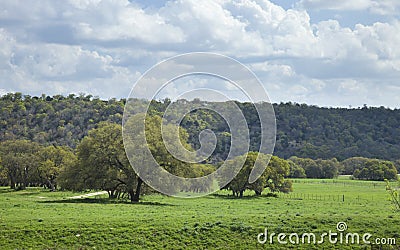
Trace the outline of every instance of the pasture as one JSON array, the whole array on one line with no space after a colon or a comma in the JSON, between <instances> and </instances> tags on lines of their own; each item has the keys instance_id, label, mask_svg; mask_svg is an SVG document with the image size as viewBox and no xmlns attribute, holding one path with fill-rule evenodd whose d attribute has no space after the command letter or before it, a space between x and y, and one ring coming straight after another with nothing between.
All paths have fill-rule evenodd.
<instances>
[{"instance_id":1,"label":"pasture","mask_svg":"<svg viewBox=\"0 0 400 250\"><path fill-rule=\"evenodd\" d=\"M371 239L378 237L395 238L400 245L400 213L393 208L383 182L363 182L340 178L333 180L315 180L303 179L293 180L294 193L288 195L280 193L277 198L264 195L258 198L249 192L241 199L231 197L230 192L224 191L198 199L180 199L159 195L143 196L140 203L131 205L128 201L109 200L103 195L95 196L84 199L71 199L67 198L81 194L69 192L52 192L38 188L29 188L23 191L12 191L7 188L0 188L0 249L265 249L307 249L318 248L341 249L380 249L379 247L362 244L330 244L327 239L323 244L279 244L275 238L273 243L258 244L257 236L267 228L268 232L281 233L315 233L316 235L335 230L338 222L345 222L348 227L347 232L363 234L368 233L373 235ZM379 246L385 249L400 249L395 246Z\"/></svg>"}]
</instances>

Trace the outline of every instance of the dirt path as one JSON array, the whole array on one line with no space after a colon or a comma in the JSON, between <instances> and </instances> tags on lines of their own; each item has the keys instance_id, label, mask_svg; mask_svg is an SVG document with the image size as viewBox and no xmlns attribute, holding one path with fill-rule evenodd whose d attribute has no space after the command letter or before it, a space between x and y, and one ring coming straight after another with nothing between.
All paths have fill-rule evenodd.
<instances>
[{"instance_id":1,"label":"dirt path","mask_svg":"<svg viewBox=\"0 0 400 250\"><path fill-rule=\"evenodd\" d=\"M107 191L101 191L99 192L91 193L77 196L69 197L67 198L72 199L79 199L95 196L105 194L107 194Z\"/></svg>"}]
</instances>

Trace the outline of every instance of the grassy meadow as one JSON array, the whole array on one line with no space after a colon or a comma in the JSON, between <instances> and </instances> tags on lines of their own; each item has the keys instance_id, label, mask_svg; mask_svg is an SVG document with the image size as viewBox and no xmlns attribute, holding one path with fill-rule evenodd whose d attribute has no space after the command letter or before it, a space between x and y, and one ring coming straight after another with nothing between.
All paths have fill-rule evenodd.
<instances>
[{"instance_id":1,"label":"grassy meadow","mask_svg":"<svg viewBox=\"0 0 400 250\"><path fill-rule=\"evenodd\" d=\"M293 180L294 193L288 195L280 193L278 197L255 197L249 191L243 199L232 198L227 191L221 191L215 194L195 199L181 199L158 195L143 196L139 204L107 199L106 195L75 200L67 198L80 194L69 192L52 192L38 188L29 188L23 191L12 191L8 188L0 188L0 249L285 249L289 248L294 249L399 249L399 246L376 246L349 244L331 244L327 241L321 245L305 244L278 244L276 238L273 244L259 244L256 237L268 227L268 232L281 233L310 233L321 234L330 230L336 231L337 222L346 222L348 227L347 232L363 234L369 233L376 237L395 238L400 246L400 213L395 211L391 203L383 182L364 182L341 178L333 180Z\"/></svg>"}]
</instances>

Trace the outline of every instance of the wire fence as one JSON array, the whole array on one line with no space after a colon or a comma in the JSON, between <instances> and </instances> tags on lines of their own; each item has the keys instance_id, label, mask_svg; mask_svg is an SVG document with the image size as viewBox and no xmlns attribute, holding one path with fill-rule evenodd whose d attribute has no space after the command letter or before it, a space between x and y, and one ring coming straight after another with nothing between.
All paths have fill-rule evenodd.
<instances>
[{"instance_id":1,"label":"wire fence","mask_svg":"<svg viewBox=\"0 0 400 250\"><path fill-rule=\"evenodd\" d=\"M286 194L280 193L278 196L283 199L300 200L326 201L347 203L351 203L358 202L356 203L365 202L382 202L382 198L384 200L389 200L386 198L381 196L369 195L371 196L361 195L357 195L335 194L324 194L302 193L292 193Z\"/></svg>"},{"instance_id":2,"label":"wire fence","mask_svg":"<svg viewBox=\"0 0 400 250\"><path fill-rule=\"evenodd\" d=\"M342 186L354 186L369 187L378 188L385 187L386 183L385 182L367 181L344 181L332 179L320 180L297 179L296 179L293 179L292 182L295 183L315 184L322 184Z\"/></svg>"}]
</instances>

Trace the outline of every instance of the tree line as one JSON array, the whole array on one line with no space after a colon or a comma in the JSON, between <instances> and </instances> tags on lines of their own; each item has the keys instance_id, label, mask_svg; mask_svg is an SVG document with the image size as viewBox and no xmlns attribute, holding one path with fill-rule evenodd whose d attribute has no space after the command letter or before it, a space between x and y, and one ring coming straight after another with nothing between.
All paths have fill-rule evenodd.
<instances>
[{"instance_id":1,"label":"tree line","mask_svg":"<svg viewBox=\"0 0 400 250\"><path fill-rule=\"evenodd\" d=\"M8 185L14 189L23 189L29 186L44 186L52 190L65 189L79 191L89 189L107 190L110 198L125 197L136 203L141 193L155 192L140 179L132 169L125 153L121 132L122 113L126 100L111 99L107 101L88 95L50 96L33 97L17 93L6 95L0 98L1 117L0 124L0 185ZM397 179L397 172L400 162L392 153L397 151L397 128L391 123L398 118L398 110L391 110L383 108L343 109L329 109L297 104L275 104L278 130L276 149L273 156L256 153L261 140L260 131L260 123L256 110L256 105L268 105L264 103L253 104L247 103L237 103L244 113L250 132L250 153L246 155L238 155L233 159L226 161L228 165L240 160L246 163L235 178L223 188L233 191L233 195L241 197L245 190L253 190L258 196L266 189L272 192L288 192L292 191L291 182L286 178L334 178L341 174L352 175L355 179L368 180ZM198 134L205 129L210 129L215 132L218 142L213 155L200 164L188 164L172 158L163 144L160 128L162 122L168 122L168 117L160 118L171 101L167 99L162 101L151 101L146 126L150 148L159 165L169 172L182 177L200 177L213 172L225 160L230 147L231 132L225 121L215 112L204 109L194 110L185 116L179 127L181 141L188 150L199 148ZM261 157L266 170L256 182L249 184L248 179L256 157ZM175 187L174 193L189 190L196 192L205 191L213 183L199 183L199 185ZM377 137L377 135L384 136L375 140L370 148L351 146L351 141ZM134 144L135 138L141 132L132 133L132 143L124 146L143 151L142 145ZM346 143L355 149L347 158L340 153ZM390 120L385 127L373 126L369 123L378 119ZM135 132L135 119L141 119L141 114L137 114L128 123ZM137 106L146 107L149 103L144 100L133 100ZM178 99L179 108L191 102ZM147 163L138 155L134 162ZM166 126L173 132L176 125ZM353 136L342 136L347 131ZM360 117L366 117L366 121L360 121ZM392 138L388 140L387 133L391 134ZM217 103L222 107L228 103ZM331 157L335 152L338 157ZM389 145L390 151L384 148ZM379 143L385 144L380 148Z\"/></svg>"},{"instance_id":2,"label":"tree line","mask_svg":"<svg viewBox=\"0 0 400 250\"><path fill-rule=\"evenodd\" d=\"M303 158L320 159L327 159L336 158L340 161L353 157L374 158L395 161L399 159L400 151L400 110L381 107L365 107L356 109L336 108L326 108L288 102L288 103L273 104L276 116L277 132L277 139L274 154L285 159L295 156ZM10 93L0 97L0 141L23 139L46 145L66 146L75 148L91 128L95 128L99 122L108 122L121 124L124 107L126 100L122 99L101 100L100 98L82 94L63 96L62 95L33 97L19 93ZM230 145L230 132L227 124L217 113L203 109L199 109L192 112L183 119L181 125L189 132L189 143L195 148L199 148L198 132L208 128L215 132L219 142L209 163L216 163L226 158ZM251 136L250 150L257 151L260 141L260 122L254 104L237 102L247 121ZM162 115L166 108L172 102L167 99L160 101L152 101L149 113ZM134 100L135 105L146 107L149 102L145 100ZM180 100L182 105L201 100L186 101Z\"/></svg>"},{"instance_id":3,"label":"tree line","mask_svg":"<svg viewBox=\"0 0 400 250\"><path fill-rule=\"evenodd\" d=\"M102 122L85 136L76 149L54 145L46 146L27 140L8 140L0 143L0 184L4 186L8 185L15 190L20 190L30 186L42 186L54 191L58 189L78 191L91 190L103 190L108 192L110 198L127 198L134 202L138 201L141 194L154 192L135 172L128 161L122 140L121 125L108 122ZM364 180L397 180L397 170L393 163L389 161L359 157L350 158L340 162L336 158L327 160L293 157L286 160L275 156L261 154L257 152L250 152L246 155L241 155L225 162L228 166L240 162L245 162L236 177L223 188L230 190L234 196L242 197L245 190L253 190L256 195L261 195L263 191L288 193L292 191L292 184L289 178L334 178L341 174L352 174L353 178ZM220 166L207 164L191 164L179 161L170 155L162 141L160 127L163 118L155 116L146 120L147 124L146 128L151 136L147 138L150 149L157 161L165 170L178 176L191 178L205 176L216 170ZM260 164L264 164L265 170L259 178L251 184L248 180L251 172L255 166L257 157L261 159ZM135 144L135 140L129 140L133 143L124 146L134 148L136 153L135 164L146 164L146 159L141 156L140 151L143 145ZM177 188L176 192L180 192L184 189L195 192L208 190L201 190L197 188L209 188L208 183L202 183L197 187L182 187L171 185L171 188ZM187 132L183 128L181 132L183 138L188 138ZM132 134L136 135L141 132L133 130ZM192 149L190 145L186 144L187 148ZM133 118L132 125L137 122ZM135 119L141 119L139 114Z\"/></svg>"},{"instance_id":4,"label":"tree line","mask_svg":"<svg viewBox=\"0 0 400 250\"><path fill-rule=\"evenodd\" d=\"M110 198L127 198L134 202L138 202L141 194L155 192L151 187L147 186L130 165L125 150L122 137L122 127L118 124L107 122L102 122L95 128L89 131L88 135L84 137L75 150L71 148L53 145L45 146L26 140L8 140L0 143L0 184L7 185L16 190L24 189L30 186L43 186L54 191L58 189L78 191L89 190L103 190L108 192ZM242 197L245 190L254 190L257 195L261 195L266 188L271 192L288 192L292 190L290 181L285 179L289 174L289 164L284 160L274 156L261 155L262 159L261 164L265 165L266 170L255 183L248 183L250 172L259 153L251 152L247 155L238 156L227 162L232 164L239 159L246 158L244 165L239 174L228 184L224 188L232 191L234 195ZM151 135L146 137L150 150L160 166L169 172L178 176L191 178L205 176L215 171L217 167L209 164L189 164L176 159L170 155L162 141L161 126L162 118L156 115L146 119L146 134ZM148 159L142 156L143 145L138 144L134 137L126 143L125 147L135 150L134 164L139 164L146 166ZM170 185L177 192L187 191L200 192L199 188L205 189L210 188L213 183L200 183L200 185L187 187ZM144 114L137 114L127 124L133 136L137 136L142 132L134 128L139 119L143 119ZM181 138L188 138L187 132L180 128ZM168 132L176 131L171 126L167 126L162 128ZM191 147L187 142L183 142L185 147L192 151Z\"/></svg>"},{"instance_id":5,"label":"tree line","mask_svg":"<svg viewBox=\"0 0 400 250\"><path fill-rule=\"evenodd\" d=\"M294 156L288 159L290 170L289 178L308 178L329 179L337 177L339 175L350 175L353 179L382 181L385 180L398 180L398 172L394 162L385 160L365 158L363 157L353 157L340 162L335 158L326 160L320 159L314 160L310 158L301 158Z\"/></svg>"}]
</instances>

